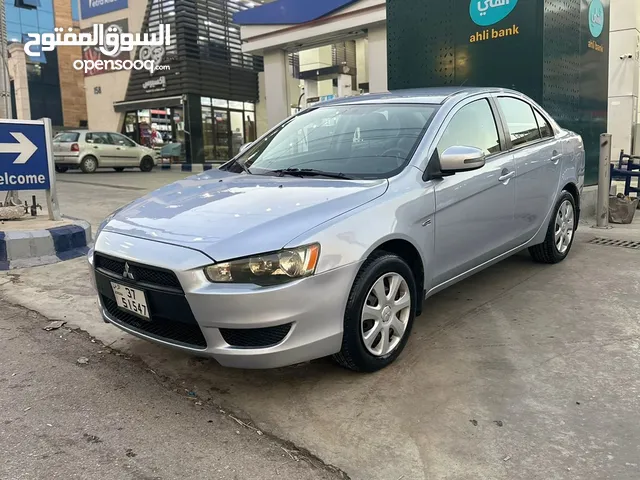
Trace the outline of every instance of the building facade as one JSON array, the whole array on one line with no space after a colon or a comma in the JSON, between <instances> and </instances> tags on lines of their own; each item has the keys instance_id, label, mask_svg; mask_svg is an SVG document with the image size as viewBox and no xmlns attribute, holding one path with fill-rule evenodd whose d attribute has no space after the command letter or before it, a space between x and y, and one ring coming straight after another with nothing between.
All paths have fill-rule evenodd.
<instances>
[{"instance_id":1,"label":"building facade","mask_svg":"<svg viewBox=\"0 0 640 480\"><path fill-rule=\"evenodd\" d=\"M298 78L315 77L321 81L309 88L305 79L306 93L316 99L314 88L326 89L326 83L318 75L328 63L327 54L317 53L328 45L355 40L357 79L359 92L448 85L501 86L520 90L538 101L565 127L576 131L583 136L587 150L587 183L595 183L597 176L600 134L607 131L613 135L613 161L617 161L620 151L640 153L640 2L636 0L513 0L509 2L478 2L474 0L333 0L325 2L310 0L275 0L269 4L238 13L235 19L241 26L244 53L264 55L267 114L269 127L288 117L292 97L285 71L288 55L299 54L301 65L315 62L311 71ZM302 61L313 48L313 62ZM341 96L349 93L344 89L336 95Z\"/></svg>"},{"instance_id":2,"label":"building facade","mask_svg":"<svg viewBox=\"0 0 640 480\"><path fill-rule=\"evenodd\" d=\"M7 67L11 80L12 110L14 118L25 119L51 118L54 127L64 127L75 128L87 125L87 114L84 90L84 79L82 73L73 68L73 61L81 57L81 47L64 46L48 52L39 51L40 56L27 56L24 51L24 42L28 39L27 34L32 33L44 34L53 32L56 27L70 28L78 32L77 10L71 0L17 0L4 2L6 18L6 37L9 55Z\"/></svg>"},{"instance_id":3,"label":"building facade","mask_svg":"<svg viewBox=\"0 0 640 480\"><path fill-rule=\"evenodd\" d=\"M239 28L232 21L233 14L249 6L246 2L238 0L175 0L170 2L157 0L139 1L116 0L110 4L110 11L92 12L90 6L81 5L81 29L92 28L93 24L118 25L121 31L148 33L158 33L161 25L170 26L170 45L152 48L142 47L131 53L124 53L126 58L136 60L154 60L161 68L152 73L146 70L89 72L85 78L90 128L123 132L141 144L150 144L155 141L154 130L161 134L163 144L170 142L182 146L180 159L187 164L198 164L225 161L235 155L243 144L255 140L257 133L257 105L260 94L258 74L262 69L262 57L242 53Z\"/></svg>"}]
</instances>

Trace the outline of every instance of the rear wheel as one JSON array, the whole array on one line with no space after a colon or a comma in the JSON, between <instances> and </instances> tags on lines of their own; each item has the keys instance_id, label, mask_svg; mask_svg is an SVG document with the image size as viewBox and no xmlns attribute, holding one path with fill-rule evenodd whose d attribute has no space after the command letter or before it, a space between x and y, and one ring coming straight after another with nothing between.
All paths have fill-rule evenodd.
<instances>
[{"instance_id":1,"label":"rear wheel","mask_svg":"<svg viewBox=\"0 0 640 480\"><path fill-rule=\"evenodd\" d=\"M55 171L58 173L64 173L68 171L68 167L64 166L57 166L56 164L55 169Z\"/></svg>"},{"instance_id":2,"label":"rear wheel","mask_svg":"<svg viewBox=\"0 0 640 480\"><path fill-rule=\"evenodd\" d=\"M93 173L97 170L98 166L98 162L96 158L92 156L86 156L82 161L80 167L82 172L85 173Z\"/></svg>"},{"instance_id":3,"label":"rear wheel","mask_svg":"<svg viewBox=\"0 0 640 480\"><path fill-rule=\"evenodd\" d=\"M140 167L141 171L146 172L150 172L153 170L154 164L153 159L150 157L144 157L141 162Z\"/></svg>"},{"instance_id":4,"label":"rear wheel","mask_svg":"<svg viewBox=\"0 0 640 480\"><path fill-rule=\"evenodd\" d=\"M353 285L345 311L343 340L341 351L333 357L341 366L355 371L372 372L382 369L391 364L400 354L404 348L410 334L415 315L417 298L416 285L411 269L403 259L393 254L382 252L373 256L364 264Z\"/></svg>"},{"instance_id":5,"label":"rear wheel","mask_svg":"<svg viewBox=\"0 0 640 480\"><path fill-rule=\"evenodd\" d=\"M125 170L124 167L116 167L113 169L117 172L123 172Z\"/></svg>"},{"instance_id":6,"label":"rear wheel","mask_svg":"<svg viewBox=\"0 0 640 480\"><path fill-rule=\"evenodd\" d=\"M558 201L549 225L545 239L543 243L530 247L529 252L534 261L541 263L553 264L558 263L565 259L569 252L573 243L576 226L575 201L572 195L568 191L563 191Z\"/></svg>"}]
</instances>

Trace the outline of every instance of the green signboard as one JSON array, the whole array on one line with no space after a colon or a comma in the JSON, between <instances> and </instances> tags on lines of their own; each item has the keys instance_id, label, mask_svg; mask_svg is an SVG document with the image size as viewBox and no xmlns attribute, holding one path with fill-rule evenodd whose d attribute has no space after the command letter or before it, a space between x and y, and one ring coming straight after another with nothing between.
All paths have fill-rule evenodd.
<instances>
[{"instance_id":1,"label":"green signboard","mask_svg":"<svg viewBox=\"0 0 640 480\"><path fill-rule=\"evenodd\" d=\"M609 0L449 0L445 2L433 0L387 0L388 57L389 89L463 85L470 86L495 86L515 89L528 95L545 107L561 125L583 135L587 151L587 184L596 184L600 133L606 132L608 58Z\"/></svg>"}]
</instances>

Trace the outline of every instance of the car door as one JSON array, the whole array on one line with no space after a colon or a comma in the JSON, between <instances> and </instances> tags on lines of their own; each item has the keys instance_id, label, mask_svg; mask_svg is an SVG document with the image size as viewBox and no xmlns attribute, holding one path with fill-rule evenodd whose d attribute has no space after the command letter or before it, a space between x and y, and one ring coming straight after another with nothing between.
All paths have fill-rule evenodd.
<instances>
[{"instance_id":1,"label":"car door","mask_svg":"<svg viewBox=\"0 0 640 480\"><path fill-rule=\"evenodd\" d=\"M531 239L540 228L555 201L560 179L560 160L562 156L562 147L555 137L555 133L550 123L533 105L521 98L510 96L498 96L496 100L508 135L507 142L514 155L517 176L516 185L515 214L514 219L517 231L518 242L523 243Z\"/></svg>"},{"instance_id":2,"label":"car door","mask_svg":"<svg viewBox=\"0 0 640 480\"><path fill-rule=\"evenodd\" d=\"M444 283L504 253L514 246L513 227L515 192L515 165L512 153L505 151L504 137L495 105L486 97L456 107L445 121L441 136L437 139L435 156L452 146L465 146L478 148L484 151L486 156L486 166L476 170L458 173L434 181L436 201L434 258L432 263L434 287Z\"/></svg>"},{"instance_id":3,"label":"car door","mask_svg":"<svg viewBox=\"0 0 640 480\"><path fill-rule=\"evenodd\" d=\"M118 167L137 167L140 163L140 151L136 144L124 135L113 133L109 133L116 148L115 153L117 159Z\"/></svg>"},{"instance_id":4,"label":"car door","mask_svg":"<svg viewBox=\"0 0 640 480\"><path fill-rule=\"evenodd\" d=\"M98 159L99 167L113 167L117 166L116 147L108 133L102 132L88 132L85 138L87 145L88 154L94 155Z\"/></svg>"}]
</instances>

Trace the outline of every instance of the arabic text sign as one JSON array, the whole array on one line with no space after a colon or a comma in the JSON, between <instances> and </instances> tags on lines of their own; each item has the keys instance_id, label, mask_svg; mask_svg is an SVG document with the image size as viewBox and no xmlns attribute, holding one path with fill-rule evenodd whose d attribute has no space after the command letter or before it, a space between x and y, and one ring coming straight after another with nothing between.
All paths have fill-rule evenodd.
<instances>
[{"instance_id":1,"label":"arabic text sign","mask_svg":"<svg viewBox=\"0 0 640 480\"><path fill-rule=\"evenodd\" d=\"M477 25L484 26L489 26L495 24L508 16L515 8L519 0L471 0L470 5L470 14L471 18Z\"/></svg>"},{"instance_id":2,"label":"arabic text sign","mask_svg":"<svg viewBox=\"0 0 640 480\"><path fill-rule=\"evenodd\" d=\"M123 9L128 8L128 0L81 0L80 6L81 8L81 19L87 19L99 15Z\"/></svg>"},{"instance_id":3,"label":"arabic text sign","mask_svg":"<svg viewBox=\"0 0 640 480\"><path fill-rule=\"evenodd\" d=\"M17 190L46 190L50 189L49 155L47 149L47 133L43 123L34 121L29 122L11 121L1 120L0 125L0 191Z\"/></svg>"},{"instance_id":4,"label":"arabic text sign","mask_svg":"<svg viewBox=\"0 0 640 480\"><path fill-rule=\"evenodd\" d=\"M64 28L54 28L54 33L28 33L29 40L25 42L24 51L30 57L40 57L41 52L53 51L58 46L97 47L102 54L113 58L124 52L131 52L136 47L171 46L171 28L169 24L160 24L158 33L123 33L119 25L115 24L110 25L105 28L105 24L94 24L92 32L83 31L78 34L70 27L66 32Z\"/></svg>"},{"instance_id":5,"label":"arabic text sign","mask_svg":"<svg viewBox=\"0 0 640 480\"><path fill-rule=\"evenodd\" d=\"M588 13L589 17L589 27L591 35L595 38L597 38L602 34L604 27L605 15L604 11L604 7L601 0L592 0L591 4L590 4Z\"/></svg>"}]
</instances>

